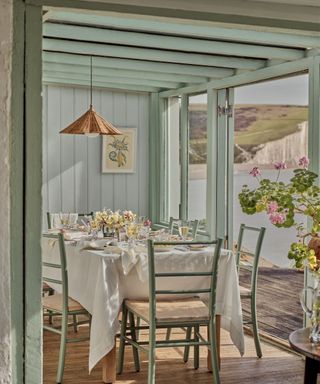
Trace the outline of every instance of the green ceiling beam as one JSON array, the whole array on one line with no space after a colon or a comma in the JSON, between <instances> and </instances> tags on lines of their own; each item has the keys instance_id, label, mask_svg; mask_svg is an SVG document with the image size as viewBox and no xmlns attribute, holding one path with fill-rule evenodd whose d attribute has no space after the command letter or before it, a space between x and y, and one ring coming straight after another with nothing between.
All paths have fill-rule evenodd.
<instances>
[{"instance_id":1,"label":"green ceiling beam","mask_svg":"<svg viewBox=\"0 0 320 384\"><path fill-rule=\"evenodd\" d=\"M157 87L152 87L140 85L121 84L117 83L109 82L98 81L100 82L93 81L93 87L96 89L101 89L118 90L132 92L158 92L162 89ZM51 76L45 75L47 76L43 76L43 84L49 84L63 86L78 86L88 88L88 81L83 80L74 78L74 79L67 78L63 79Z\"/></svg>"},{"instance_id":2,"label":"green ceiling beam","mask_svg":"<svg viewBox=\"0 0 320 384\"><path fill-rule=\"evenodd\" d=\"M43 49L47 51L64 52L92 55L117 57L122 58L139 59L152 61L199 65L216 66L231 68L237 68L253 70L261 68L266 65L266 60L256 59L247 59L230 56L218 56L194 53L188 53L151 49L134 47L130 47L113 45L81 42L77 41L62 40L49 38L43 38Z\"/></svg>"},{"instance_id":3,"label":"green ceiling beam","mask_svg":"<svg viewBox=\"0 0 320 384\"><path fill-rule=\"evenodd\" d=\"M319 8L304 5L288 4L268 3L264 1L250 1L228 0L211 1L205 0L195 2L193 1L178 1L170 0L154 2L137 0L128 2L123 2L111 0L26 0L26 3L43 6L93 10L100 11L123 13L135 15L152 16L157 18L164 17L179 19L188 19L193 22L200 21L216 22L243 25L251 25L255 26L319 32Z\"/></svg>"},{"instance_id":4,"label":"green ceiling beam","mask_svg":"<svg viewBox=\"0 0 320 384\"><path fill-rule=\"evenodd\" d=\"M256 71L247 72L221 79L214 80L208 83L205 83L194 86L189 86L174 90L169 90L160 92L160 97L169 97L178 96L184 94L205 92L208 89L220 89L238 86L263 81L269 79L273 79L296 73L300 73L307 70L313 58L305 58L297 61L289 62L260 69Z\"/></svg>"},{"instance_id":5,"label":"green ceiling beam","mask_svg":"<svg viewBox=\"0 0 320 384\"><path fill-rule=\"evenodd\" d=\"M144 33L130 32L101 28L50 23L44 23L43 28L43 36L47 37L60 38L79 41L105 43L120 45L150 48L155 48L167 50L202 53L216 55L222 55L248 57L266 59L275 59L296 60L305 57L305 51L301 49L266 47L266 46L216 41L201 40L201 39L160 35Z\"/></svg>"},{"instance_id":6,"label":"green ceiling beam","mask_svg":"<svg viewBox=\"0 0 320 384\"><path fill-rule=\"evenodd\" d=\"M166 74L178 74L190 76L203 76L211 78L222 78L230 76L234 74L234 70L227 68L219 68L213 67L166 63L126 59L102 57L94 57L94 66L104 68L115 68L136 71L149 71ZM84 55L53 52L43 52L43 61L50 63L76 65L88 65L89 57Z\"/></svg>"},{"instance_id":7,"label":"green ceiling beam","mask_svg":"<svg viewBox=\"0 0 320 384\"><path fill-rule=\"evenodd\" d=\"M94 25L111 28L131 30L137 30L147 32L185 36L230 41L235 41L253 44L262 44L289 47L296 47L307 48L320 47L320 36L312 36L305 34L292 33L259 31L247 29L226 28L226 27L200 25L168 21L163 21L151 19L131 18L120 17L107 15L89 14L77 12L67 12L51 10L46 20L89 25Z\"/></svg>"},{"instance_id":8,"label":"green ceiling beam","mask_svg":"<svg viewBox=\"0 0 320 384\"><path fill-rule=\"evenodd\" d=\"M191 83L201 83L210 80L206 77L175 74L162 73L145 71L127 70L116 68L106 68L96 67L95 62L96 58L93 58L93 74L97 76L106 77L110 77L127 78L145 80L152 80L168 82ZM43 64L43 70L48 73L55 72L81 74L90 75L90 59L86 57L87 65L79 65L79 63L67 64L62 64L52 63L44 61Z\"/></svg>"},{"instance_id":9,"label":"green ceiling beam","mask_svg":"<svg viewBox=\"0 0 320 384\"><path fill-rule=\"evenodd\" d=\"M109 77L105 76L100 76L93 74L93 80L95 84L99 84L99 82L110 82L118 84L137 85L137 86L141 85L153 87L158 88L169 89L173 89L180 88L186 85L186 84L175 82L170 82L151 80L145 80L128 78L124 78L112 76ZM72 72L67 73L65 72L49 71L43 70L43 76L46 77L57 78L62 80L65 79L73 79L85 81L87 85L90 85L90 73L84 74Z\"/></svg>"}]
</instances>

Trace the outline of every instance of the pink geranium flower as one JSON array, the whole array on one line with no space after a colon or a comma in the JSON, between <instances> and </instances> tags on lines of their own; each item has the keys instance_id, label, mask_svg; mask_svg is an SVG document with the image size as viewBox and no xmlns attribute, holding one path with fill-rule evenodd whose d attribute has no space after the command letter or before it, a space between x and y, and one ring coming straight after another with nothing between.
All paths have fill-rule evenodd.
<instances>
[{"instance_id":1,"label":"pink geranium flower","mask_svg":"<svg viewBox=\"0 0 320 384\"><path fill-rule=\"evenodd\" d=\"M274 163L274 165L275 169L279 170L286 169L287 167L286 163L282 161Z\"/></svg>"},{"instance_id":2,"label":"pink geranium flower","mask_svg":"<svg viewBox=\"0 0 320 384\"><path fill-rule=\"evenodd\" d=\"M270 214L269 218L272 224L276 225L277 224L282 224L284 223L286 218L285 214L277 212L274 212Z\"/></svg>"},{"instance_id":3,"label":"pink geranium flower","mask_svg":"<svg viewBox=\"0 0 320 384\"><path fill-rule=\"evenodd\" d=\"M277 212L278 208L278 205L276 201L272 201L268 204L267 209L267 213L270 214L276 212Z\"/></svg>"},{"instance_id":4,"label":"pink geranium flower","mask_svg":"<svg viewBox=\"0 0 320 384\"><path fill-rule=\"evenodd\" d=\"M249 174L255 177L257 177L261 175L261 173L258 167L254 167L250 172Z\"/></svg>"},{"instance_id":5,"label":"pink geranium flower","mask_svg":"<svg viewBox=\"0 0 320 384\"><path fill-rule=\"evenodd\" d=\"M299 159L298 164L298 165L303 167L303 168L307 169L310 162L309 158L307 156L303 156L303 157Z\"/></svg>"}]
</instances>

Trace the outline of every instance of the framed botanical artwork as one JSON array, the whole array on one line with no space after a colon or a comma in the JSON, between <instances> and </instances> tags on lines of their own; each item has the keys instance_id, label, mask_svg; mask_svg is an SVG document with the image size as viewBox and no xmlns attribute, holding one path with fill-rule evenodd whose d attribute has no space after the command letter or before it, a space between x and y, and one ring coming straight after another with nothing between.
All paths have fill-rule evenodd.
<instances>
[{"instance_id":1,"label":"framed botanical artwork","mask_svg":"<svg viewBox=\"0 0 320 384\"><path fill-rule=\"evenodd\" d=\"M120 128L122 135L117 135L113 136L109 135L103 135L102 162L102 173L134 173L136 165L137 143L137 128Z\"/></svg>"}]
</instances>

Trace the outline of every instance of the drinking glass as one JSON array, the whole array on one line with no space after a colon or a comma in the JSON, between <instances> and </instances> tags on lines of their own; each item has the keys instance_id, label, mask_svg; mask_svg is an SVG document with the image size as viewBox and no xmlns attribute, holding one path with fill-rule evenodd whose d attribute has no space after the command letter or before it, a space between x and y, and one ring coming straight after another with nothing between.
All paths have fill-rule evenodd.
<instances>
[{"instance_id":1,"label":"drinking glass","mask_svg":"<svg viewBox=\"0 0 320 384\"><path fill-rule=\"evenodd\" d=\"M180 237L185 241L188 237L190 229L190 225L189 221L183 220L179 220L178 223L178 228Z\"/></svg>"},{"instance_id":2,"label":"drinking glass","mask_svg":"<svg viewBox=\"0 0 320 384\"><path fill-rule=\"evenodd\" d=\"M62 213L62 211L59 215L60 220L62 227L68 227L70 223L70 214L68 213Z\"/></svg>"}]
</instances>

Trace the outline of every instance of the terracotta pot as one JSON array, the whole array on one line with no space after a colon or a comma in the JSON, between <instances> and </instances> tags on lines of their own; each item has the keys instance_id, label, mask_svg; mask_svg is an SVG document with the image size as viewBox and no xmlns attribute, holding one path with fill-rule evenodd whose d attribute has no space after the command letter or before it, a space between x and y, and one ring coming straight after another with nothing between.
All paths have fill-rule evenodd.
<instances>
[{"instance_id":1,"label":"terracotta pot","mask_svg":"<svg viewBox=\"0 0 320 384\"><path fill-rule=\"evenodd\" d=\"M318 261L319 259L320 261L320 237L312 237L309 243L308 244L309 249L313 249L315 251L315 255Z\"/></svg>"}]
</instances>

